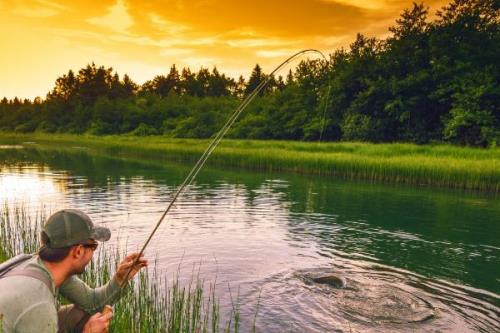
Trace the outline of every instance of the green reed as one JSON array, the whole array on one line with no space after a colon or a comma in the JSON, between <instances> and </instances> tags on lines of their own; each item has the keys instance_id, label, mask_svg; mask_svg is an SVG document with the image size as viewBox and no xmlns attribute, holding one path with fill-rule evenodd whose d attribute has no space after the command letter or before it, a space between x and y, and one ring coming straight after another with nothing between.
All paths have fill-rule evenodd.
<instances>
[{"instance_id":1,"label":"green reed","mask_svg":"<svg viewBox=\"0 0 500 333\"><path fill-rule=\"evenodd\" d=\"M288 172L393 183L446 187L486 191L496 193L500 193L500 148L481 148L461 147L441 144L421 145L399 143L389 144L351 143L352 142L326 143L283 141L223 140L206 163L211 165L267 171ZM49 145L85 146L113 155L132 155L144 158L177 162L195 162L209 143L209 140L184 139L171 139L160 137L106 136L102 137L88 136L37 134L28 135L0 134L0 143L21 143L27 140Z\"/></svg>"},{"instance_id":2,"label":"green reed","mask_svg":"<svg viewBox=\"0 0 500 333\"><path fill-rule=\"evenodd\" d=\"M110 332L161 332L204 333L221 331L220 324L219 302L215 294L215 283L209 284L208 293L205 289L204 282L196 274L187 285L181 284L178 277L179 271L175 273L170 282L158 269L155 261L130 282L119 301L114 305L114 314ZM39 247L40 241L39 237L41 226L47 215L43 212L31 216L25 207L4 205L0 210L0 262L21 253L35 253ZM117 248L111 251L105 247L100 247L85 272L81 277L86 283L93 287L102 285L109 281L124 254ZM239 308L234 306L232 311L229 315L223 332L239 332ZM65 299L60 299L60 303L66 303Z\"/></svg>"}]
</instances>

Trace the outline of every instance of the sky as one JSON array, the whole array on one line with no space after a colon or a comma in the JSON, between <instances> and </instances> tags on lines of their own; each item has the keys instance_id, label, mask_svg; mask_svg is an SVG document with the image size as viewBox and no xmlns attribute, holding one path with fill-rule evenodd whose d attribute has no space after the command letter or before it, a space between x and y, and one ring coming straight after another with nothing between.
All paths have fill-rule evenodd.
<instances>
[{"instance_id":1,"label":"sky","mask_svg":"<svg viewBox=\"0 0 500 333\"><path fill-rule=\"evenodd\" d=\"M139 84L160 74L166 74L174 63L179 70L187 66L197 72L201 66L212 69L216 65L219 71L235 78L242 74L246 79L257 62L267 73L289 56L303 49L315 48L328 55L341 47L348 47L358 32L371 37L383 38L389 35L388 27L393 24L405 8L411 8L413 1L393 0L238 0L70 0L0 0L0 96L25 98L44 97L53 86L56 78L72 69L76 71L91 62L113 68L121 75L127 74ZM449 1L427 0L431 15Z\"/></svg>"}]
</instances>

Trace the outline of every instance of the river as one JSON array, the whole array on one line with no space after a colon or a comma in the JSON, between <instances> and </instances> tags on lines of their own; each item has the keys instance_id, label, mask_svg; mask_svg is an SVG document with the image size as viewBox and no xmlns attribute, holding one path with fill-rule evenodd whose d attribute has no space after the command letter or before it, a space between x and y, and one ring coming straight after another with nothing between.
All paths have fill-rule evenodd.
<instances>
[{"instance_id":1,"label":"river","mask_svg":"<svg viewBox=\"0 0 500 333\"><path fill-rule=\"evenodd\" d=\"M206 280L216 282L222 315L229 312L236 298L240 305L243 331L248 331L255 321L258 332L500 332L500 199L490 194L412 186L400 186L315 177L218 169L212 166L202 170L195 182L179 200L147 250L147 256L166 274L179 271L182 279L189 280L194 271ZM191 165L167 164L118 153L112 156L81 147L52 148L27 143L24 147L2 146L0 150L0 202L12 205L22 204L32 213L40 210L53 211L65 207L82 209L97 223L106 224L112 231L112 244L133 250L138 248L152 229L176 188L190 169ZM340 289L314 282L313 277L334 274L344 279L346 286Z\"/></svg>"}]
</instances>

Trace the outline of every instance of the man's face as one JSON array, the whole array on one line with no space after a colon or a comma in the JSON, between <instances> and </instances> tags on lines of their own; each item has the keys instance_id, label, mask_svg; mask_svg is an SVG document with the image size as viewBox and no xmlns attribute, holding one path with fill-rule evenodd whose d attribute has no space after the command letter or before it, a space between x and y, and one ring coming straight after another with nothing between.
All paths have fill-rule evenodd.
<instances>
[{"instance_id":1,"label":"man's face","mask_svg":"<svg viewBox=\"0 0 500 333\"><path fill-rule=\"evenodd\" d=\"M89 239L89 240L85 242L82 244L76 245L82 248L79 250L81 251L75 263L75 268L74 273L77 274L82 274L85 270L85 268L91 260L94 252L95 251L97 247L97 243L95 240Z\"/></svg>"}]
</instances>

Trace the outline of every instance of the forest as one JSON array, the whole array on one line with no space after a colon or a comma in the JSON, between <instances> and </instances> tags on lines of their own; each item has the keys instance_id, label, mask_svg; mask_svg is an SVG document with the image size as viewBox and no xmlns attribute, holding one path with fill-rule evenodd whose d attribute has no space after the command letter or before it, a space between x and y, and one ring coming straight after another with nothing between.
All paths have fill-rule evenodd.
<instances>
[{"instance_id":1,"label":"forest","mask_svg":"<svg viewBox=\"0 0 500 333\"><path fill-rule=\"evenodd\" d=\"M111 134L156 135L177 138L208 138L214 135L237 105L263 80L271 79L265 89L248 107L229 133L229 137L243 139L259 139L316 141L321 137L325 141L408 142L419 144L441 142L473 146L497 146L500 142L500 24L500 0L454 0L437 12L431 21L429 10L422 2L406 9L389 29L389 37L381 39L358 34L349 47L338 49L328 55L328 60L307 59L280 76L270 78L257 63L248 79L228 77L216 68L201 68L197 71L172 65L168 73L160 74L140 86L127 75L120 76L113 68L90 63L76 72L71 70L56 79L54 86L44 98L38 97L33 100L18 98L0 100L0 131L26 133L35 132L105 135Z\"/></svg>"}]
</instances>

